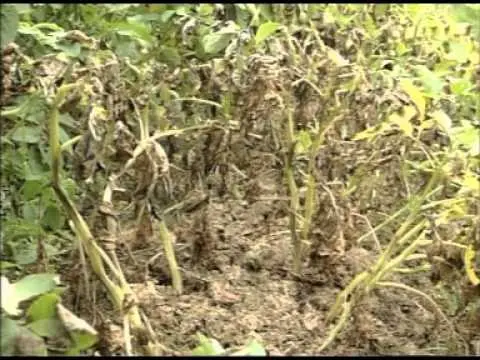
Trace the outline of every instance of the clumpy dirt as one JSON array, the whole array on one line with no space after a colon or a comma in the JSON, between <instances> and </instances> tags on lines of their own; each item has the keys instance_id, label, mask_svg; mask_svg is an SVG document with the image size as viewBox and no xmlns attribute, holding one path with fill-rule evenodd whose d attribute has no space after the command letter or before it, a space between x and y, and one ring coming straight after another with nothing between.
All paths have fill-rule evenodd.
<instances>
[{"instance_id":1,"label":"clumpy dirt","mask_svg":"<svg viewBox=\"0 0 480 360\"><path fill-rule=\"evenodd\" d=\"M315 263L305 264L303 276L294 276L291 272L291 249L287 215L279 210L278 201L260 200L250 203L243 200L212 201L203 208L183 218L171 230L176 236L177 257L183 269L185 292L181 295L176 295L171 287L165 258L158 256L147 268L145 264L161 250L161 246L150 243L132 251L139 266L134 266L127 256L122 259L127 277L138 299L140 307L150 321L166 354L186 354L199 344L195 333L200 332L219 341L226 349L245 345L250 339L257 339L263 344L270 355L303 355L320 354L319 349L330 328L324 320L337 295L357 273L365 269L375 258L373 251L350 245L343 255L326 255ZM450 341L452 335L449 329L422 300L402 291L385 289L374 292L356 306L347 327L327 349L320 353L326 355L463 354L472 350L458 347L458 341ZM117 333L111 333L105 351L109 353L121 352L122 342L121 326L110 323L110 329L117 328ZM423 277L411 284L424 290L432 285ZM99 300L97 306L106 312L110 306L107 300ZM478 334L471 336L471 344L478 340ZM199 230L199 223L204 223L207 227ZM269 213L276 213L275 217L262 216Z\"/></svg>"}]
</instances>

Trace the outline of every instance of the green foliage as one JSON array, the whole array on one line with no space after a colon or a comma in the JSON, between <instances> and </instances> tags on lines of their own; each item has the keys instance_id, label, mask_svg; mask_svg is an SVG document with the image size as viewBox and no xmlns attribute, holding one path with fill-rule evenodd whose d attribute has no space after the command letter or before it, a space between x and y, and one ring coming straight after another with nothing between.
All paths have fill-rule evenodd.
<instances>
[{"instance_id":1,"label":"green foliage","mask_svg":"<svg viewBox=\"0 0 480 360\"><path fill-rule=\"evenodd\" d=\"M4 49L9 43L13 42L17 34L19 19L18 14L14 6L10 5L6 5L2 4L0 7L0 31L1 35L0 40L0 49Z\"/></svg>"},{"instance_id":2,"label":"green foliage","mask_svg":"<svg viewBox=\"0 0 480 360\"><path fill-rule=\"evenodd\" d=\"M239 350L233 351L234 352L225 350L222 346L217 340L207 337L200 333L196 333L200 344L192 351L192 356L206 356L225 355L227 354L231 356L266 356L266 352L262 345L258 341L254 340L250 341L247 345L243 347Z\"/></svg>"},{"instance_id":3,"label":"green foliage","mask_svg":"<svg viewBox=\"0 0 480 360\"><path fill-rule=\"evenodd\" d=\"M58 287L59 283L58 276L54 274L38 274L27 276L11 284L7 277L1 276L1 302L2 314L1 329L2 333L1 342L2 355L18 355L45 356L50 353L45 339L58 341L62 339L68 345L63 349L50 349L51 351L63 353L67 355L78 355L83 351L92 347L98 340L96 332L86 323L71 313L61 305L60 294L63 290ZM20 308L20 304L30 301L28 308Z\"/></svg>"},{"instance_id":4,"label":"green foliage","mask_svg":"<svg viewBox=\"0 0 480 360\"><path fill-rule=\"evenodd\" d=\"M261 44L264 40L270 36L275 33L275 31L279 28L281 24L274 22L267 22L260 25L255 36L255 41L257 45Z\"/></svg>"},{"instance_id":5,"label":"green foliage","mask_svg":"<svg viewBox=\"0 0 480 360\"><path fill-rule=\"evenodd\" d=\"M38 244L42 245L48 258L72 247L64 242L64 234L70 231L65 216L51 187L51 166L45 126L51 108L50 95L59 79L68 83L71 79L65 75L80 67L100 69L112 59L117 63L126 98L137 99L148 88L152 122L161 130L174 129L187 122L198 123L214 117L205 107L222 108L216 118L237 120L237 91L235 74L244 72L249 55L276 55L282 51L291 76L300 78L314 89L313 102L322 103L322 109L314 114L313 123L293 133L294 160L300 160L321 146L318 131L337 109L363 116L353 99L371 92L374 106L366 128L350 130L344 123L342 129L353 142L373 145L383 141L392 134L399 134L408 151L400 156L405 169L405 182L412 183L437 169L440 163L445 186L452 193L445 198L431 196L431 203L456 198L464 201L459 205L443 205L426 214L443 226L459 216L472 217L470 208L478 196L478 157L480 153L478 122L479 5L361 4L334 5L318 4L288 5L256 4L18 4L0 6L1 48L14 41L22 48L24 64L16 69L18 84L25 88L2 111L2 185L7 195L2 210L2 270L15 275L39 259ZM2 317L2 347L8 354L15 354L18 338L28 339L31 353L44 355L48 352L43 339L63 336L65 323L69 323L71 346L62 353L78 354L94 344L97 336L81 320L68 313L62 320L56 316L60 297L52 274L35 274L13 283L2 275L2 308L9 316ZM63 145L83 133L79 126L89 102L93 85L89 83L80 101L60 114L60 141ZM454 239L465 249L463 259L467 278L473 283L478 280L475 265L476 250L467 235ZM193 355L217 355L227 353L219 342L199 334L200 345L193 351ZM82 185L74 182L69 160L65 157L63 167L64 185L72 199ZM371 176L347 176L345 194L354 198ZM177 123L170 121L170 109L186 98L196 101ZM35 64L50 57L69 67L58 75L55 63L39 75ZM448 139L448 145L435 147L425 143L423 135L434 132ZM313 217L315 184L313 176L303 176L301 189L309 188L311 197L309 213ZM255 341L234 355L265 355L264 349ZM19 303L36 298L26 310L27 323L11 319L23 314ZM213 69L210 82L200 80L196 68ZM425 160L411 160L409 150L429 154ZM168 83L166 74L176 74L176 84ZM350 74L344 78L338 74L348 67ZM95 104L99 113L112 111ZM427 215L422 213L415 220L419 222ZM158 71L164 66L169 70L164 73Z\"/></svg>"}]
</instances>

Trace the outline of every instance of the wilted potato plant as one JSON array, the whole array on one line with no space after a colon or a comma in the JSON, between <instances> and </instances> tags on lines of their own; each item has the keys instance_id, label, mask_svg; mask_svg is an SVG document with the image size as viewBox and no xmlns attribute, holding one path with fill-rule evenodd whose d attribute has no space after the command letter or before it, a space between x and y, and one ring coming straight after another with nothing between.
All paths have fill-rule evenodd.
<instances>
[{"instance_id":1,"label":"wilted potato plant","mask_svg":"<svg viewBox=\"0 0 480 360\"><path fill-rule=\"evenodd\" d=\"M274 354L396 354L401 353L478 354L479 274L479 83L478 5L364 4L201 4L43 5L1 5L2 57L2 248L2 354L78 354L86 352L157 355L189 353L200 342L192 354L266 355L265 348ZM426 326L411 335L407 331L422 315ZM441 324L441 331L432 335L429 324ZM24 338L32 344L27 350L18 348ZM378 323L390 329L387 336Z\"/></svg>"}]
</instances>

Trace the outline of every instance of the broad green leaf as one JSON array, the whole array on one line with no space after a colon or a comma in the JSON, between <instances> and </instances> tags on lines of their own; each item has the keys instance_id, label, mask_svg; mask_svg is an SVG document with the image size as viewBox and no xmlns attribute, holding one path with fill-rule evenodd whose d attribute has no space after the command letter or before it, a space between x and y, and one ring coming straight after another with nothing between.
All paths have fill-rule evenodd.
<instances>
[{"instance_id":1,"label":"broad green leaf","mask_svg":"<svg viewBox=\"0 0 480 360\"><path fill-rule=\"evenodd\" d=\"M410 50L403 42L398 42L396 46L396 51L398 55L398 56L402 56L411 51Z\"/></svg>"},{"instance_id":2,"label":"broad green leaf","mask_svg":"<svg viewBox=\"0 0 480 360\"><path fill-rule=\"evenodd\" d=\"M76 352L80 352L84 350L86 350L90 348L98 342L98 336L99 335L86 332L74 332L70 335L75 344L74 348Z\"/></svg>"},{"instance_id":3,"label":"broad green leaf","mask_svg":"<svg viewBox=\"0 0 480 360\"><path fill-rule=\"evenodd\" d=\"M450 136L452 140L454 147L458 147L465 148L468 153L473 156L476 156L480 154L480 139L478 135L478 130L471 125L468 121L462 120L462 126L456 127L451 130Z\"/></svg>"},{"instance_id":4,"label":"broad green leaf","mask_svg":"<svg viewBox=\"0 0 480 360\"><path fill-rule=\"evenodd\" d=\"M233 36L232 34L216 32L215 33L208 34L202 38L202 44L205 52L209 54L216 54L225 49L228 45L231 40L232 40Z\"/></svg>"},{"instance_id":5,"label":"broad green leaf","mask_svg":"<svg viewBox=\"0 0 480 360\"><path fill-rule=\"evenodd\" d=\"M23 266L32 264L36 262L38 257L37 252L38 246L27 239L22 239L22 241L16 241L15 248L13 256L13 260L19 265ZM38 225L35 226L39 227Z\"/></svg>"},{"instance_id":6,"label":"broad green leaf","mask_svg":"<svg viewBox=\"0 0 480 360\"><path fill-rule=\"evenodd\" d=\"M468 45L469 44L458 42L452 42L450 45L450 52L444 56L448 60L454 60L459 63L461 64L466 62L469 58L469 56L471 52L472 51Z\"/></svg>"},{"instance_id":7,"label":"broad green leaf","mask_svg":"<svg viewBox=\"0 0 480 360\"><path fill-rule=\"evenodd\" d=\"M475 265L476 261L476 250L473 244L469 244L465 252L464 253L464 261L466 274L470 281L473 286L479 286L480 284L480 278L476 273Z\"/></svg>"},{"instance_id":8,"label":"broad green leaf","mask_svg":"<svg viewBox=\"0 0 480 360\"><path fill-rule=\"evenodd\" d=\"M54 23L39 23L32 26L33 29L46 30L54 32L62 33L63 32L63 28L58 25Z\"/></svg>"},{"instance_id":9,"label":"broad green leaf","mask_svg":"<svg viewBox=\"0 0 480 360\"><path fill-rule=\"evenodd\" d=\"M138 48L136 45L136 43L130 40L122 40L117 42L114 46L116 54L120 57L127 57L134 58L138 53Z\"/></svg>"},{"instance_id":10,"label":"broad green leaf","mask_svg":"<svg viewBox=\"0 0 480 360\"><path fill-rule=\"evenodd\" d=\"M467 172L466 172L462 179L461 183L462 189L459 191L462 193L468 192L472 192L477 195L480 190L480 181L478 178L478 176L470 171L469 171Z\"/></svg>"},{"instance_id":11,"label":"broad green leaf","mask_svg":"<svg viewBox=\"0 0 480 360\"><path fill-rule=\"evenodd\" d=\"M63 226L65 222L65 218L59 210L57 206L48 206L43 215L42 219L42 223L44 226L48 226L52 231L55 231L63 227Z\"/></svg>"},{"instance_id":12,"label":"broad green leaf","mask_svg":"<svg viewBox=\"0 0 480 360\"><path fill-rule=\"evenodd\" d=\"M412 136L413 132L413 126L411 122L410 122L412 118L416 115L417 112L414 106L404 106L402 114L398 113L394 113L389 116L388 122L395 124L408 136Z\"/></svg>"},{"instance_id":13,"label":"broad green leaf","mask_svg":"<svg viewBox=\"0 0 480 360\"><path fill-rule=\"evenodd\" d=\"M15 6L9 5L1 5L0 12L0 47L2 50L10 43L14 41L16 36L19 24L19 19L17 11Z\"/></svg>"},{"instance_id":14,"label":"broad green leaf","mask_svg":"<svg viewBox=\"0 0 480 360\"><path fill-rule=\"evenodd\" d=\"M62 51L65 56L72 58L78 58L81 54L81 44L77 43L54 43L52 47L57 50Z\"/></svg>"},{"instance_id":15,"label":"broad green leaf","mask_svg":"<svg viewBox=\"0 0 480 360\"><path fill-rule=\"evenodd\" d=\"M38 201L28 201L30 202L25 202L22 206L22 214L24 219L28 221L35 222L36 222L41 215L42 209L38 205Z\"/></svg>"},{"instance_id":16,"label":"broad green leaf","mask_svg":"<svg viewBox=\"0 0 480 360\"><path fill-rule=\"evenodd\" d=\"M6 237L9 239L15 239L23 237L34 236L43 236L44 234L43 230L36 224L31 222L26 219L17 218L15 219L8 219L3 222L2 227L2 231L5 231Z\"/></svg>"},{"instance_id":17,"label":"broad green leaf","mask_svg":"<svg viewBox=\"0 0 480 360\"><path fill-rule=\"evenodd\" d=\"M280 26L280 24L275 22L267 22L260 25L255 36L255 41L257 45L258 45L263 42L266 38L273 34Z\"/></svg>"},{"instance_id":18,"label":"broad green leaf","mask_svg":"<svg viewBox=\"0 0 480 360\"><path fill-rule=\"evenodd\" d=\"M161 21L164 23L168 22L177 12L176 10L166 10L168 11L164 11L161 15Z\"/></svg>"},{"instance_id":19,"label":"broad green leaf","mask_svg":"<svg viewBox=\"0 0 480 360\"><path fill-rule=\"evenodd\" d=\"M267 356L266 352L264 348L258 341L254 340L253 339L246 347L241 350L231 355L236 356Z\"/></svg>"},{"instance_id":20,"label":"broad green leaf","mask_svg":"<svg viewBox=\"0 0 480 360\"><path fill-rule=\"evenodd\" d=\"M60 126L59 129L59 135L60 143L62 144L70 140L70 136L68 134L64 129L64 128Z\"/></svg>"},{"instance_id":21,"label":"broad green leaf","mask_svg":"<svg viewBox=\"0 0 480 360\"><path fill-rule=\"evenodd\" d=\"M24 184L22 190L25 200L31 200L41 193L43 189L45 183L41 180L27 180Z\"/></svg>"},{"instance_id":22,"label":"broad green leaf","mask_svg":"<svg viewBox=\"0 0 480 360\"><path fill-rule=\"evenodd\" d=\"M157 13L152 13L148 14L141 14L133 16L127 18L127 20L129 23L133 23L152 22L157 21L161 19L161 15Z\"/></svg>"},{"instance_id":23,"label":"broad green leaf","mask_svg":"<svg viewBox=\"0 0 480 360\"><path fill-rule=\"evenodd\" d=\"M38 126L23 126L19 127L12 133L11 138L13 141L23 143L33 143L31 144L39 143L41 139L41 136L42 132L40 127Z\"/></svg>"},{"instance_id":24,"label":"broad green leaf","mask_svg":"<svg viewBox=\"0 0 480 360\"><path fill-rule=\"evenodd\" d=\"M26 276L17 282L13 284L14 288L14 299L19 303L55 289L55 288L59 283L59 279L58 275L54 274L46 273L39 273Z\"/></svg>"},{"instance_id":25,"label":"broad green leaf","mask_svg":"<svg viewBox=\"0 0 480 360\"><path fill-rule=\"evenodd\" d=\"M202 16L208 16L212 14L214 10L214 6L210 4L200 4L199 6L198 4L197 10L198 14Z\"/></svg>"},{"instance_id":26,"label":"broad green leaf","mask_svg":"<svg viewBox=\"0 0 480 360\"><path fill-rule=\"evenodd\" d=\"M471 82L465 79L456 79L451 82L450 88L453 94L457 95L465 95L469 92L472 87L472 86Z\"/></svg>"},{"instance_id":27,"label":"broad green leaf","mask_svg":"<svg viewBox=\"0 0 480 360\"><path fill-rule=\"evenodd\" d=\"M123 23L118 23L112 28L120 35L127 36L139 41L144 45L150 45L153 43L154 39L150 32L149 28L146 24L142 23L131 23L125 22Z\"/></svg>"},{"instance_id":28,"label":"broad green leaf","mask_svg":"<svg viewBox=\"0 0 480 360\"><path fill-rule=\"evenodd\" d=\"M0 344L1 348L0 355L5 356L9 356L14 355L15 347L15 338L18 331L19 327L17 322L2 314L0 325Z\"/></svg>"},{"instance_id":29,"label":"broad green leaf","mask_svg":"<svg viewBox=\"0 0 480 360\"><path fill-rule=\"evenodd\" d=\"M60 113L59 120L60 124L66 126L70 128L76 128L75 120L73 118L69 113L62 113L61 115Z\"/></svg>"},{"instance_id":30,"label":"broad green leaf","mask_svg":"<svg viewBox=\"0 0 480 360\"><path fill-rule=\"evenodd\" d=\"M296 138L297 138L296 152L300 154L306 153L310 148L312 146L312 142L310 134L306 131L302 131L297 134Z\"/></svg>"},{"instance_id":31,"label":"broad green leaf","mask_svg":"<svg viewBox=\"0 0 480 360\"><path fill-rule=\"evenodd\" d=\"M427 68L427 67L423 66L417 66L417 70L419 74L420 78L425 90L426 95L431 97L436 98L440 96L443 90L445 83L441 78Z\"/></svg>"},{"instance_id":32,"label":"broad green leaf","mask_svg":"<svg viewBox=\"0 0 480 360\"><path fill-rule=\"evenodd\" d=\"M200 345L192 351L192 355L217 355L221 354L225 352L224 348L221 345L217 340L209 338L198 332L197 336L199 339Z\"/></svg>"},{"instance_id":33,"label":"broad green leaf","mask_svg":"<svg viewBox=\"0 0 480 360\"><path fill-rule=\"evenodd\" d=\"M165 46L161 46L158 52L158 59L159 61L171 66L177 66L181 64L182 58L177 49L172 47Z\"/></svg>"},{"instance_id":34,"label":"broad green leaf","mask_svg":"<svg viewBox=\"0 0 480 360\"><path fill-rule=\"evenodd\" d=\"M442 60L434 66L434 73L439 74L447 74L451 72L450 68L456 65L456 61L443 59Z\"/></svg>"},{"instance_id":35,"label":"broad green leaf","mask_svg":"<svg viewBox=\"0 0 480 360\"><path fill-rule=\"evenodd\" d=\"M27 316L31 322L37 321L43 319L54 318L56 315L56 306L60 299L59 294L54 292L50 292L42 295L33 301L33 302L29 307L27 311Z\"/></svg>"},{"instance_id":36,"label":"broad green leaf","mask_svg":"<svg viewBox=\"0 0 480 360\"><path fill-rule=\"evenodd\" d=\"M50 318L45 318L34 321L28 324L27 327L37 335L46 338L57 338L61 336L66 333L60 320L53 317Z\"/></svg>"},{"instance_id":37,"label":"broad green leaf","mask_svg":"<svg viewBox=\"0 0 480 360\"><path fill-rule=\"evenodd\" d=\"M413 82L407 79L400 80L400 86L403 91L409 95L409 96L416 106L419 112L420 121L423 121L425 114L425 110L426 104L425 99L423 94L413 83Z\"/></svg>"},{"instance_id":38,"label":"broad green leaf","mask_svg":"<svg viewBox=\"0 0 480 360\"><path fill-rule=\"evenodd\" d=\"M20 269L17 264L11 262L5 261L0 261L0 270L3 271L12 268L18 268Z\"/></svg>"},{"instance_id":39,"label":"broad green leaf","mask_svg":"<svg viewBox=\"0 0 480 360\"><path fill-rule=\"evenodd\" d=\"M439 125L446 134L449 134L451 129L452 124L452 120L451 119L446 113L441 110L437 110L431 114L432 119L436 122L435 123Z\"/></svg>"}]
</instances>

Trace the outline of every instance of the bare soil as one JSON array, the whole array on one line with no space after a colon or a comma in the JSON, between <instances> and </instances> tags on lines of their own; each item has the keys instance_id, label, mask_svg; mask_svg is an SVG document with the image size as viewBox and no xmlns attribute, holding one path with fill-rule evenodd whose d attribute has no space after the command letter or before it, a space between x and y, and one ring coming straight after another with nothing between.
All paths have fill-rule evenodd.
<instances>
[{"instance_id":1,"label":"bare soil","mask_svg":"<svg viewBox=\"0 0 480 360\"><path fill-rule=\"evenodd\" d=\"M166 261L161 252L162 247L153 241L136 245L133 252L137 266L125 253L122 258L127 277L138 299L140 306L150 321L166 354L189 353L197 344L197 331L219 340L225 348L242 346L250 339L259 339L270 355L304 355L319 354L319 348L331 327L325 323L326 315L336 296L358 272L362 271L375 258L376 252L348 243L345 254L326 253L304 264L304 272L300 277L291 273L291 248L287 216L278 205L279 200L263 200L249 201L224 198L211 200L206 206L171 223L171 230L176 236L177 258L183 269L185 292L179 296L171 288ZM437 317L434 310L421 299L399 290L378 290L359 304L354 310L348 326L322 354L337 355L478 354L480 337L474 330L475 319L450 318L458 324L453 333L446 323ZM94 325L101 328L104 337L100 350L104 354L121 353L123 337L120 322L116 322L103 290L98 285L96 307L101 316L93 316ZM434 286L424 274L410 280L410 284L430 294L434 294ZM91 310L79 308L87 317L92 318Z\"/></svg>"}]
</instances>

